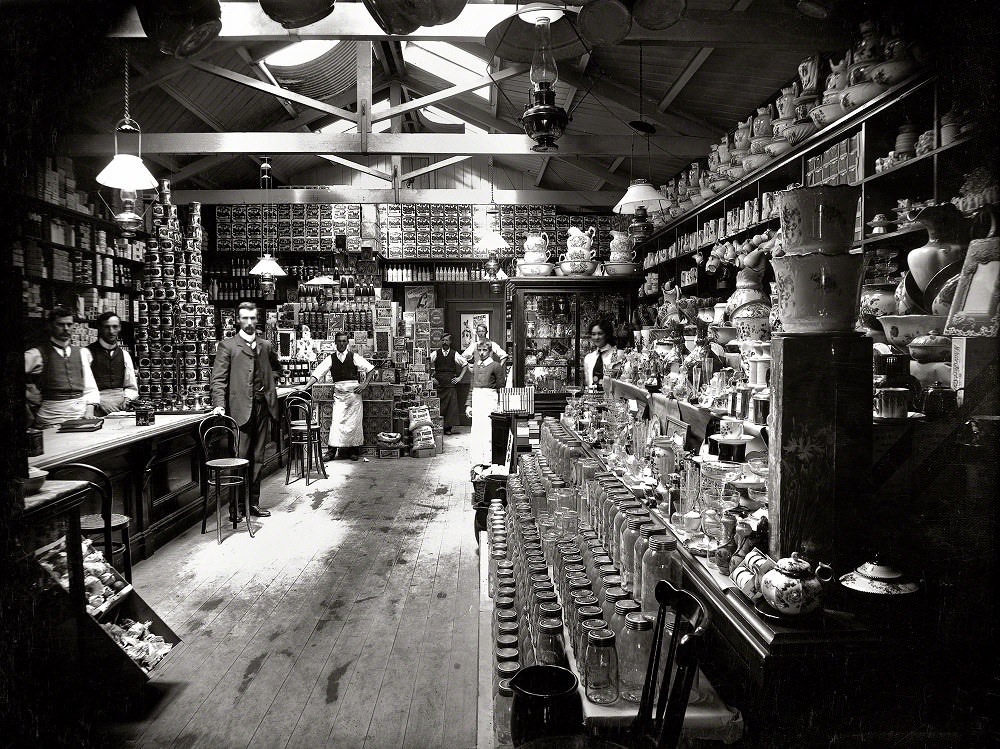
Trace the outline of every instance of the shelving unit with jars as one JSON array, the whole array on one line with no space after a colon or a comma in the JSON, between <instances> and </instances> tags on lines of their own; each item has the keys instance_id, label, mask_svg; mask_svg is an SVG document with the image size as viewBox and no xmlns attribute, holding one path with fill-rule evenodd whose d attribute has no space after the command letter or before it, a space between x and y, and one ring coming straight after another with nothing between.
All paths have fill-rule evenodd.
<instances>
[{"instance_id":1,"label":"shelving unit with jars","mask_svg":"<svg viewBox=\"0 0 1000 749\"><path fill-rule=\"evenodd\" d=\"M589 325L599 318L610 320L616 329L628 328L634 301L635 281L588 277L550 277L546 278L516 278L506 281L505 294L510 313L511 339L514 343L514 386L534 386L536 409L541 413L557 413L562 411L569 388L584 387L583 358L590 352Z\"/></svg>"},{"instance_id":2,"label":"shelving unit with jars","mask_svg":"<svg viewBox=\"0 0 1000 749\"><path fill-rule=\"evenodd\" d=\"M870 223L880 215L896 221L898 208L954 200L959 194L968 173L989 162L985 140L977 137L974 120L951 111L951 95L937 77L920 74L886 91L800 142L788 151L662 227L636 249L645 260L645 273L657 273L661 289L668 280L681 287L686 296L720 295L730 289L735 277L732 268L712 274L705 270L710 251L717 242L741 243L764 230L779 228L777 206L771 195L793 184L851 184L860 188L855 248L871 254L865 283L896 283L905 269L905 252L927 242L926 228L908 221L891 225L882 233L875 233ZM889 152L906 143L910 134L923 135L913 156L889 161ZM759 212L748 223L735 225L726 219L749 202L757 201ZM685 275L697 268L696 280Z\"/></svg>"}]
</instances>

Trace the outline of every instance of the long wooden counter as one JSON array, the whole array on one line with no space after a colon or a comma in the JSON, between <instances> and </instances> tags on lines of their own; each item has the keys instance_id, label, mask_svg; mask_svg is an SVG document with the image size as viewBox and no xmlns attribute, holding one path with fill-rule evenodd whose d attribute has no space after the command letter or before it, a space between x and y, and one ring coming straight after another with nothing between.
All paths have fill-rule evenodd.
<instances>
[{"instance_id":1,"label":"long wooden counter","mask_svg":"<svg viewBox=\"0 0 1000 749\"><path fill-rule=\"evenodd\" d=\"M152 555L155 550L199 520L204 484L201 467L202 460L196 425L206 417L206 412L180 415L157 415L153 426L136 426L133 418L106 418L102 430L85 433L60 433L56 427L43 430L44 453L29 459L29 466L45 469L72 462L86 463L105 471L111 479L114 492L114 511L131 517L130 533L133 563ZM263 469L266 474L278 466L280 456L274 442L268 446ZM99 512L98 498L94 497L82 509L83 514ZM283 397L293 392L294 388L278 388L278 396Z\"/></svg>"}]
</instances>

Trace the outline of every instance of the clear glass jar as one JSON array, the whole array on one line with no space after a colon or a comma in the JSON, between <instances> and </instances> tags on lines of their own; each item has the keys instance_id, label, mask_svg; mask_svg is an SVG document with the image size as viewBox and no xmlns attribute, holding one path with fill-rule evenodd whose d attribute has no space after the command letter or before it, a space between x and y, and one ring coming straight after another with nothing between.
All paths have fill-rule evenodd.
<instances>
[{"instance_id":1,"label":"clear glass jar","mask_svg":"<svg viewBox=\"0 0 1000 749\"><path fill-rule=\"evenodd\" d=\"M620 503L612 521L611 529L611 539L609 549L609 555L612 557L613 563L621 569L621 533L626 519L630 510L641 509L641 504L635 500L631 500Z\"/></svg>"},{"instance_id":2,"label":"clear glass jar","mask_svg":"<svg viewBox=\"0 0 1000 749\"><path fill-rule=\"evenodd\" d=\"M628 594L620 587L606 587L602 593L602 599L601 603L604 619L610 622L614 614L614 608L616 601L625 600L629 598Z\"/></svg>"},{"instance_id":3,"label":"clear glass jar","mask_svg":"<svg viewBox=\"0 0 1000 749\"><path fill-rule=\"evenodd\" d=\"M661 535L666 534L666 528L658 524L652 523L641 526L639 531L640 536L635 544L633 556L633 583L631 591L634 600L641 601L642 589L642 562L644 554L648 548L649 538L654 535Z\"/></svg>"},{"instance_id":4,"label":"clear glass jar","mask_svg":"<svg viewBox=\"0 0 1000 749\"><path fill-rule=\"evenodd\" d=\"M502 679L499 683L493 706L494 746L498 749L507 749L512 746L510 722L513 692L510 686L509 679Z\"/></svg>"},{"instance_id":5,"label":"clear glass jar","mask_svg":"<svg viewBox=\"0 0 1000 749\"><path fill-rule=\"evenodd\" d=\"M521 664L516 661L504 661L497 663L494 673L494 694L496 694L500 682L504 680L510 680L518 673L521 668Z\"/></svg>"},{"instance_id":6,"label":"clear glass jar","mask_svg":"<svg viewBox=\"0 0 1000 749\"><path fill-rule=\"evenodd\" d=\"M563 637L563 624L561 619L555 618L541 618L538 625L538 634L535 646L535 662L540 665L554 665L568 668L568 660L565 643Z\"/></svg>"},{"instance_id":7,"label":"clear glass jar","mask_svg":"<svg viewBox=\"0 0 1000 749\"><path fill-rule=\"evenodd\" d=\"M604 630L608 629L608 622L602 618L594 618L582 620L574 644L578 667L582 675L585 663L585 659L589 635L590 631L597 630Z\"/></svg>"},{"instance_id":8,"label":"clear glass jar","mask_svg":"<svg viewBox=\"0 0 1000 749\"><path fill-rule=\"evenodd\" d=\"M495 595L497 580L497 566L500 561L505 561L507 557L505 550L498 549L494 548L490 556L488 571L488 594L492 599Z\"/></svg>"},{"instance_id":9,"label":"clear glass jar","mask_svg":"<svg viewBox=\"0 0 1000 749\"><path fill-rule=\"evenodd\" d=\"M608 623L603 618L603 611L599 605L593 604L589 604L579 608L577 612L577 618L574 626L571 631L573 642L574 651L578 660L581 660L585 652L586 640L586 628L583 626L587 621L598 620L602 623L598 628L608 628Z\"/></svg>"},{"instance_id":10,"label":"clear glass jar","mask_svg":"<svg viewBox=\"0 0 1000 749\"><path fill-rule=\"evenodd\" d=\"M640 611L640 605L635 601L629 598L615 602L614 612L609 622L609 628L615 633L616 638L620 638L625 625L626 618L629 613L635 613Z\"/></svg>"},{"instance_id":11,"label":"clear glass jar","mask_svg":"<svg viewBox=\"0 0 1000 749\"><path fill-rule=\"evenodd\" d=\"M504 602L509 601L509 605L506 602L504 606L495 606L493 617L493 633L494 639L499 633L499 625L503 622L517 622L518 618L517 611L513 608L513 599L504 598Z\"/></svg>"},{"instance_id":12,"label":"clear glass jar","mask_svg":"<svg viewBox=\"0 0 1000 749\"><path fill-rule=\"evenodd\" d=\"M611 704L618 700L619 692L619 666L614 633L609 629L593 629L588 632L587 648L585 653L583 673L586 698L596 704Z\"/></svg>"},{"instance_id":13,"label":"clear glass jar","mask_svg":"<svg viewBox=\"0 0 1000 749\"><path fill-rule=\"evenodd\" d=\"M634 558L635 544L640 536L640 529L644 525L653 523L647 512L640 514L630 513L627 518L625 527L622 532L621 541L621 561L619 565L623 579L622 588L638 597L634 590Z\"/></svg>"},{"instance_id":14,"label":"clear glass jar","mask_svg":"<svg viewBox=\"0 0 1000 749\"><path fill-rule=\"evenodd\" d=\"M632 702L640 702L653 643L653 622L651 618L639 612L630 612L625 618L625 626L618 639L618 649L620 672L620 695L622 699Z\"/></svg>"},{"instance_id":15,"label":"clear glass jar","mask_svg":"<svg viewBox=\"0 0 1000 749\"><path fill-rule=\"evenodd\" d=\"M656 614L658 605L655 594L655 586L661 579L666 580L675 585L679 585L681 575L680 561L676 551L677 544L676 539L669 535L657 535L649 538L649 546L643 558L641 607L643 612L651 616Z\"/></svg>"},{"instance_id":16,"label":"clear glass jar","mask_svg":"<svg viewBox=\"0 0 1000 749\"><path fill-rule=\"evenodd\" d=\"M536 591L532 608L530 615L529 624L533 641L537 641L538 631L538 623L541 618L539 614L541 604L546 603L556 603L559 599L553 591L545 590L540 591Z\"/></svg>"}]
</instances>

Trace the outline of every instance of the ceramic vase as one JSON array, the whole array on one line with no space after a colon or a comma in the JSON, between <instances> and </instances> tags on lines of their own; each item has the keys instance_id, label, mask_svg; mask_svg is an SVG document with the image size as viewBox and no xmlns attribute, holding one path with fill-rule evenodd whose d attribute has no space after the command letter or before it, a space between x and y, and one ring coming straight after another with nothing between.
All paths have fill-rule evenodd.
<instances>
[{"instance_id":1,"label":"ceramic vase","mask_svg":"<svg viewBox=\"0 0 1000 749\"><path fill-rule=\"evenodd\" d=\"M769 306L768 295L764 292L761 281L763 273L749 268L743 268L738 272L737 277L736 289L727 301L726 306L726 314L732 320L737 310L752 302L762 303L764 307Z\"/></svg>"},{"instance_id":2,"label":"ceramic vase","mask_svg":"<svg viewBox=\"0 0 1000 749\"><path fill-rule=\"evenodd\" d=\"M951 202L926 207L914 216L915 220L926 228L929 238L926 244L909 252L907 256L907 264L917 286L922 291L926 288L929 281L945 266L964 258L965 246L959 239L961 213Z\"/></svg>"},{"instance_id":3,"label":"ceramic vase","mask_svg":"<svg viewBox=\"0 0 1000 749\"><path fill-rule=\"evenodd\" d=\"M780 320L784 333L825 334L850 332L854 330L866 258L864 254L825 255L819 251L807 254L774 257L771 262L775 272Z\"/></svg>"},{"instance_id":4,"label":"ceramic vase","mask_svg":"<svg viewBox=\"0 0 1000 749\"><path fill-rule=\"evenodd\" d=\"M818 252L829 254L848 253L853 242L859 192L857 188L845 185L833 186L824 185L786 190L779 193L780 216L784 252L791 255Z\"/></svg>"},{"instance_id":5,"label":"ceramic vase","mask_svg":"<svg viewBox=\"0 0 1000 749\"><path fill-rule=\"evenodd\" d=\"M877 319L884 315L892 315L896 313L895 284L867 284L863 286L860 302L860 318L866 328L880 330L881 326Z\"/></svg>"}]
</instances>

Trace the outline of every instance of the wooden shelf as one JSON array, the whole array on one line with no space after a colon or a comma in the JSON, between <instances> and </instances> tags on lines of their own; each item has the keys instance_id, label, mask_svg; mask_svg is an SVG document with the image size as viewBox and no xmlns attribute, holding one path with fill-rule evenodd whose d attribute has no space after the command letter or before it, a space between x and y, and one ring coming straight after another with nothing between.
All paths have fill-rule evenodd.
<instances>
[{"instance_id":1,"label":"wooden shelf","mask_svg":"<svg viewBox=\"0 0 1000 749\"><path fill-rule=\"evenodd\" d=\"M891 168L865 178L858 184L868 184L908 169L923 162L928 162L936 156L975 141L979 133L975 132L960 138L944 146L938 148L916 157L907 160Z\"/></svg>"},{"instance_id":2,"label":"wooden shelf","mask_svg":"<svg viewBox=\"0 0 1000 749\"><path fill-rule=\"evenodd\" d=\"M117 230L118 228L114 222L108 219L67 208L34 196L25 195L24 198L34 203L39 206L39 210L46 211L52 214L74 219L94 222L112 230Z\"/></svg>"},{"instance_id":3,"label":"wooden shelf","mask_svg":"<svg viewBox=\"0 0 1000 749\"><path fill-rule=\"evenodd\" d=\"M855 247L859 246L866 247L875 245L892 243L895 241L916 233L926 233L926 229L922 226L917 225L893 232L870 236L855 243Z\"/></svg>"}]
</instances>

